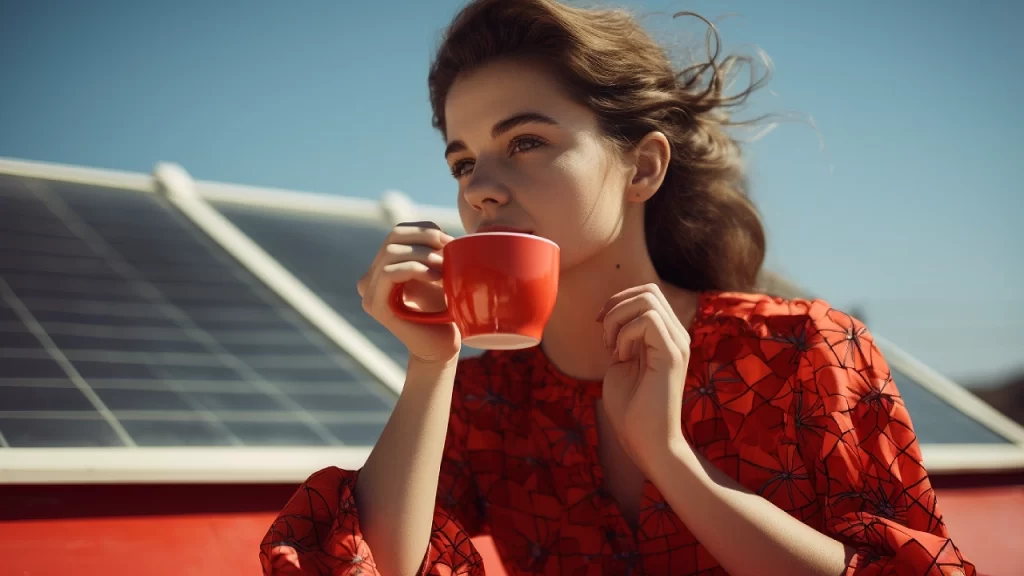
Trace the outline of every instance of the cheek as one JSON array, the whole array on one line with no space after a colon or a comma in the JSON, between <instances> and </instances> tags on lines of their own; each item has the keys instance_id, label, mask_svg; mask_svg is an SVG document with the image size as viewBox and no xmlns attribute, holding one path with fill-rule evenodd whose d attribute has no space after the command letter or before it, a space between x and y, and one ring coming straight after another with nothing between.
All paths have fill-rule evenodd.
<instances>
[{"instance_id":1,"label":"cheek","mask_svg":"<svg viewBox=\"0 0 1024 576\"><path fill-rule=\"evenodd\" d=\"M545 218L550 230L550 236L563 247L563 262L570 265L587 258L606 247L616 239L621 232L622 218L622 192L624 188L606 159L592 152L588 153L566 154L557 161L560 182L555 188L553 196L557 199L552 205Z\"/></svg>"}]
</instances>

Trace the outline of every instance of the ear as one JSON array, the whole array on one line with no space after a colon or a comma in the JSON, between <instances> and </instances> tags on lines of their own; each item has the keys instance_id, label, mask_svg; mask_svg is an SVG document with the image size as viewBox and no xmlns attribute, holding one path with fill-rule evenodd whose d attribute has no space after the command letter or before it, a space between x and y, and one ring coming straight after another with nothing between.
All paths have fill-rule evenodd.
<instances>
[{"instance_id":1,"label":"ear","mask_svg":"<svg viewBox=\"0 0 1024 576\"><path fill-rule=\"evenodd\" d=\"M662 132L654 131L647 134L637 145L629 156L633 163L632 176L626 187L626 201L643 203L651 198L659 189L664 181L671 156L671 148L668 140Z\"/></svg>"}]
</instances>

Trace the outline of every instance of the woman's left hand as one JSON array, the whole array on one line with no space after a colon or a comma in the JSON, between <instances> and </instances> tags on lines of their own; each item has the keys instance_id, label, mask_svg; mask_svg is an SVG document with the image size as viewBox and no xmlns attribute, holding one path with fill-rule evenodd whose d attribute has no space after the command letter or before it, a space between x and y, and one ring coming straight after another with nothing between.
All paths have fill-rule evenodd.
<instances>
[{"instance_id":1,"label":"woman's left hand","mask_svg":"<svg viewBox=\"0 0 1024 576\"><path fill-rule=\"evenodd\" d=\"M620 441L640 468L649 476L656 459L671 449L685 446L681 422L682 394L690 353L690 338L657 285L649 284L628 289L610 298L596 319L603 324L605 344L612 352L612 363L604 377L602 403L607 416Z\"/></svg>"}]
</instances>

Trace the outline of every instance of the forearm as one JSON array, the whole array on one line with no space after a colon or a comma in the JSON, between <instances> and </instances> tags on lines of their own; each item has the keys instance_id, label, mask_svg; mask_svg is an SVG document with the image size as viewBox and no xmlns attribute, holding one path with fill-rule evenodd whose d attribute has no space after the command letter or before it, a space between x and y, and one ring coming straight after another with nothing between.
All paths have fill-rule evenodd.
<instances>
[{"instance_id":1,"label":"forearm","mask_svg":"<svg viewBox=\"0 0 1024 576\"><path fill-rule=\"evenodd\" d=\"M685 447L666 452L653 467L652 481L660 490L673 510L696 537L730 574L737 576L788 576L807 575L838 576L843 574L853 550L799 521L760 496L751 492Z\"/></svg>"},{"instance_id":2,"label":"forearm","mask_svg":"<svg viewBox=\"0 0 1024 576\"><path fill-rule=\"evenodd\" d=\"M413 575L422 562L429 541L440 468L449 416L457 358L448 363L441 365L410 361L404 389L382 433L359 475L357 482L356 497L363 536L372 549L380 574Z\"/></svg>"}]
</instances>

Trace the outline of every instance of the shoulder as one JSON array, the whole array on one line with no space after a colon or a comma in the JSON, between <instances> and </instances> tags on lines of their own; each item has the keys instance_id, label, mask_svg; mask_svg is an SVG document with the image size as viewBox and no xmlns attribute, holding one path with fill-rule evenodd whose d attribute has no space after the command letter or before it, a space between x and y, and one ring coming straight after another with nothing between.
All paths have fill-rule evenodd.
<instances>
[{"instance_id":1,"label":"shoulder","mask_svg":"<svg viewBox=\"0 0 1024 576\"><path fill-rule=\"evenodd\" d=\"M729 332L728 328L745 332L750 336L791 342L800 349L807 349L823 337L837 338L856 328L863 329L863 323L822 299L789 299L754 293L723 292L707 294L703 297L698 314L702 324L709 324L717 329Z\"/></svg>"},{"instance_id":2,"label":"shoulder","mask_svg":"<svg viewBox=\"0 0 1024 576\"><path fill-rule=\"evenodd\" d=\"M889 367L870 331L859 319L821 299L808 300L790 299L748 294L721 294L709 299L707 315L725 328L722 333L729 334L728 324L733 322L732 332L752 342L744 349L751 350L756 347L761 354L784 352L800 391L821 398L827 411L843 411L864 400L890 400L900 396L891 377Z\"/></svg>"},{"instance_id":3,"label":"shoulder","mask_svg":"<svg viewBox=\"0 0 1024 576\"><path fill-rule=\"evenodd\" d=\"M815 330L817 320L828 316L831 306L823 300L786 299L757 293L719 292L702 295L694 329L720 338L733 340L745 338L754 341L761 340L792 344L795 348L802 349L807 346L807 335Z\"/></svg>"},{"instance_id":4,"label":"shoulder","mask_svg":"<svg viewBox=\"0 0 1024 576\"><path fill-rule=\"evenodd\" d=\"M846 395L852 387L860 389L867 384L877 388L889 380L888 367L870 332L861 321L824 300L787 299L759 294L735 293L718 293L705 296L695 329L706 332L701 339L711 350L712 358L722 361L729 355L740 357L755 357L781 371L797 377L808 389L824 396L839 394Z\"/></svg>"}]
</instances>

